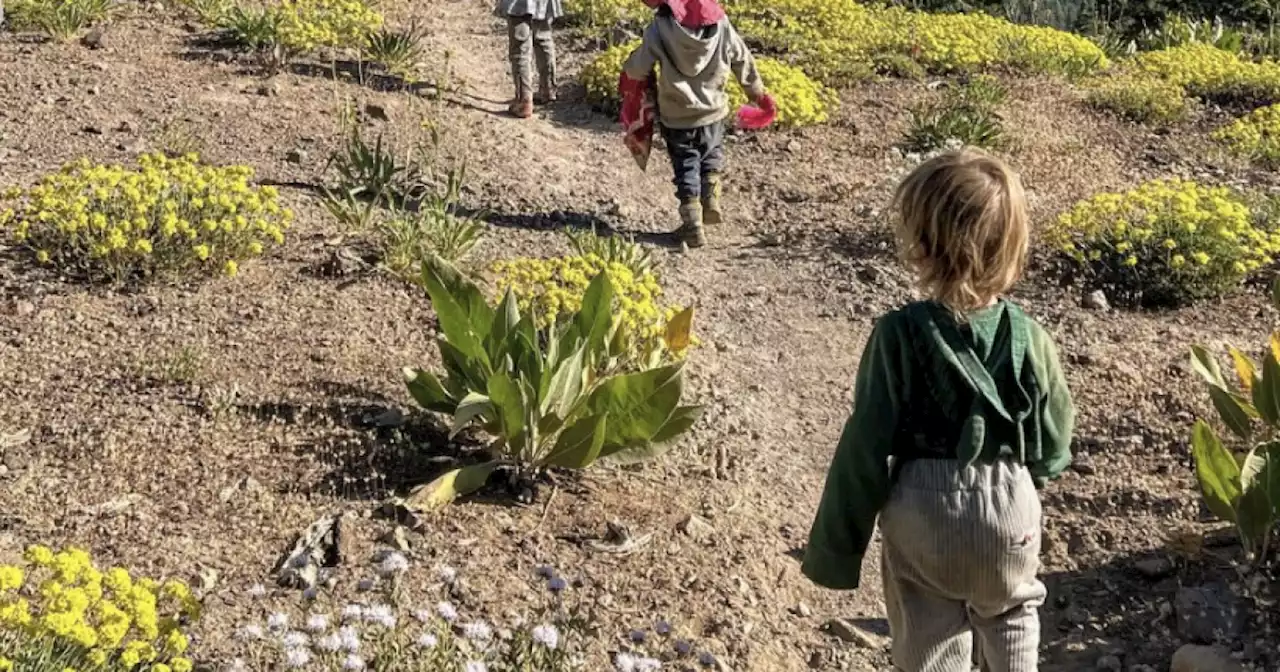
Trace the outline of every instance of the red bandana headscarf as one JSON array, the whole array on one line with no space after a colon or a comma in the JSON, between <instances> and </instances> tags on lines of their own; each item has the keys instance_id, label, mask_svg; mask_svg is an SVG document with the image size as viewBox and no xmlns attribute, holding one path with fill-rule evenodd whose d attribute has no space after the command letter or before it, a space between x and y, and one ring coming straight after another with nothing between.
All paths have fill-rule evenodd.
<instances>
[{"instance_id":1,"label":"red bandana headscarf","mask_svg":"<svg viewBox=\"0 0 1280 672\"><path fill-rule=\"evenodd\" d=\"M684 27L692 29L715 25L725 17L725 11L713 0L643 0L647 6L656 9L664 5L670 9L675 20Z\"/></svg>"}]
</instances>

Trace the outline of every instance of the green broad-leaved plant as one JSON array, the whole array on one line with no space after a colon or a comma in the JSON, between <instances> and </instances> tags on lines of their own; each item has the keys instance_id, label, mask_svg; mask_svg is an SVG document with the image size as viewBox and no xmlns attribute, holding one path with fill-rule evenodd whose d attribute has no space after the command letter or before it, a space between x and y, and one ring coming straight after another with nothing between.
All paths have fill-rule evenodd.
<instances>
[{"instance_id":1,"label":"green broad-leaved plant","mask_svg":"<svg viewBox=\"0 0 1280 672\"><path fill-rule=\"evenodd\" d=\"M1239 387L1234 389L1228 384L1216 357L1201 345L1192 347L1191 367L1209 384L1210 399L1222 422L1238 442L1248 448L1239 455L1226 446L1207 422L1199 420L1193 429L1192 446L1198 480L1207 506L1216 516L1234 523L1244 546L1259 563L1268 557L1280 518L1280 332L1274 332L1260 364L1235 348L1228 349ZM1280 284L1279 280L1272 290L1272 302L1280 309Z\"/></svg>"},{"instance_id":2,"label":"green broad-leaved plant","mask_svg":"<svg viewBox=\"0 0 1280 672\"><path fill-rule=\"evenodd\" d=\"M451 470L414 492L408 503L418 509L436 509L483 486L495 468L508 463L528 473L550 468L583 469L604 458L616 463L633 463L661 455L700 418L702 407L681 404L684 380L682 362L636 371L619 365L613 309L613 288L603 272L592 280L578 312L543 329L535 328L534 315L521 315L514 296L509 291L497 307L488 304L481 289L434 253L422 265L422 280L438 318L440 334L438 341L444 375L407 367L404 372L410 394L421 407L450 417L450 435L475 426L492 437L490 461ZM666 336L674 350L688 346L691 318L672 320Z\"/></svg>"}]
</instances>

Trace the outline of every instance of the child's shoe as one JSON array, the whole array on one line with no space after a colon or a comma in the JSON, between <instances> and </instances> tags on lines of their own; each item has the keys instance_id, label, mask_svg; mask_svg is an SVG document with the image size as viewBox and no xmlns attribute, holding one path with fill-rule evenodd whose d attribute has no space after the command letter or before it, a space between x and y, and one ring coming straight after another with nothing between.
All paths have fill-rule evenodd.
<instances>
[{"instance_id":1,"label":"child's shoe","mask_svg":"<svg viewBox=\"0 0 1280 672\"><path fill-rule=\"evenodd\" d=\"M540 85L538 93L534 98L534 103L541 105L546 105L556 102L558 98L558 94L555 87L551 86L544 82Z\"/></svg>"},{"instance_id":2,"label":"child's shoe","mask_svg":"<svg viewBox=\"0 0 1280 672\"><path fill-rule=\"evenodd\" d=\"M691 248L702 247L706 242L702 225L703 221L703 206L699 199L690 199L681 204L679 211L682 224L675 232L677 239Z\"/></svg>"},{"instance_id":3,"label":"child's shoe","mask_svg":"<svg viewBox=\"0 0 1280 672\"><path fill-rule=\"evenodd\" d=\"M701 203L703 212L702 217L703 223L710 225L718 225L724 222L721 208L722 176L718 173L712 173L707 175L704 182Z\"/></svg>"},{"instance_id":4,"label":"child's shoe","mask_svg":"<svg viewBox=\"0 0 1280 672\"><path fill-rule=\"evenodd\" d=\"M509 113L518 118L525 119L532 117L533 113L534 103L532 97L522 97L516 99L509 107Z\"/></svg>"}]
</instances>

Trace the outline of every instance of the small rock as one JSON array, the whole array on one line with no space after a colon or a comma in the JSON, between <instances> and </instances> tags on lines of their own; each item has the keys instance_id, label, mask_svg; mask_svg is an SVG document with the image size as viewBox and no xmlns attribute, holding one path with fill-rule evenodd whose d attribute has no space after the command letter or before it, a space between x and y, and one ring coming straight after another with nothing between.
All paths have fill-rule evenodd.
<instances>
[{"instance_id":1,"label":"small rock","mask_svg":"<svg viewBox=\"0 0 1280 672\"><path fill-rule=\"evenodd\" d=\"M1084 297L1082 304L1083 307L1089 310L1102 311L1108 311L1110 308L1105 292L1101 290L1095 290Z\"/></svg>"},{"instance_id":2,"label":"small rock","mask_svg":"<svg viewBox=\"0 0 1280 672\"><path fill-rule=\"evenodd\" d=\"M365 111L368 117L377 121L387 122L391 121L385 107L371 103L370 103L365 106Z\"/></svg>"},{"instance_id":3,"label":"small rock","mask_svg":"<svg viewBox=\"0 0 1280 672\"><path fill-rule=\"evenodd\" d=\"M1098 659L1096 665L1096 669L1100 671L1115 672L1122 672L1123 666L1119 658L1113 655L1105 655Z\"/></svg>"},{"instance_id":4,"label":"small rock","mask_svg":"<svg viewBox=\"0 0 1280 672\"><path fill-rule=\"evenodd\" d=\"M1239 599L1233 595L1229 587L1223 584L1209 584L1199 587L1182 587L1173 601L1178 633L1188 640L1205 644L1236 639L1243 633L1245 626L1245 611Z\"/></svg>"},{"instance_id":5,"label":"small rock","mask_svg":"<svg viewBox=\"0 0 1280 672\"><path fill-rule=\"evenodd\" d=\"M715 536L716 532L714 528L705 519L693 514L691 514L678 524L677 529L697 542L703 542Z\"/></svg>"},{"instance_id":6,"label":"small rock","mask_svg":"<svg viewBox=\"0 0 1280 672\"><path fill-rule=\"evenodd\" d=\"M367 419L367 424L379 428L395 428L403 426L406 421L404 414L400 409L392 407L385 410Z\"/></svg>"},{"instance_id":7,"label":"small rock","mask_svg":"<svg viewBox=\"0 0 1280 672\"><path fill-rule=\"evenodd\" d=\"M134 128L132 123L128 120L123 120L116 128L117 131L123 133L133 133L135 129Z\"/></svg>"},{"instance_id":8,"label":"small rock","mask_svg":"<svg viewBox=\"0 0 1280 672\"><path fill-rule=\"evenodd\" d=\"M261 96L270 97L279 96L279 87L277 83L273 82L267 82L260 85L257 89L257 94Z\"/></svg>"},{"instance_id":9,"label":"small rock","mask_svg":"<svg viewBox=\"0 0 1280 672\"><path fill-rule=\"evenodd\" d=\"M845 642L857 644L864 648L876 650L883 648L885 644L882 638L842 619L831 619L822 628L835 637Z\"/></svg>"},{"instance_id":10,"label":"small rock","mask_svg":"<svg viewBox=\"0 0 1280 672\"><path fill-rule=\"evenodd\" d=\"M1171 672L1242 672L1243 668L1230 657L1225 651L1212 647L1189 644L1179 648L1173 657L1171 665Z\"/></svg>"},{"instance_id":11,"label":"small rock","mask_svg":"<svg viewBox=\"0 0 1280 672\"><path fill-rule=\"evenodd\" d=\"M81 43L89 49L96 50L103 48L105 41L105 29L101 26L96 26L81 38Z\"/></svg>"},{"instance_id":12,"label":"small rock","mask_svg":"<svg viewBox=\"0 0 1280 672\"><path fill-rule=\"evenodd\" d=\"M1174 568L1173 563L1166 557L1161 556L1137 561L1134 565L1136 571L1143 576L1149 579L1161 579L1171 574Z\"/></svg>"},{"instance_id":13,"label":"small rock","mask_svg":"<svg viewBox=\"0 0 1280 672\"><path fill-rule=\"evenodd\" d=\"M790 610L793 614L802 618L809 618L812 614L811 609L804 603L800 603Z\"/></svg>"},{"instance_id":14,"label":"small rock","mask_svg":"<svg viewBox=\"0 0 1280 672\"><path fill-rule=\"evenodd\" d=\"M13 302L12 314L18 317L28 317L35 313L35 306L31 301L21 300Z\"/></svg>"},{"instance_id":15,"label":"small rock","mask_svg":"<svg viewBox=\"0 0 1280 672\"><path fill-rule=\"evenodd\" d=\"M302 164L306 162L308 158L308 154L306 151L298 149L290 149L287 153L285 158L287 162L294 164Z\"/></svg>"}]
</instances>

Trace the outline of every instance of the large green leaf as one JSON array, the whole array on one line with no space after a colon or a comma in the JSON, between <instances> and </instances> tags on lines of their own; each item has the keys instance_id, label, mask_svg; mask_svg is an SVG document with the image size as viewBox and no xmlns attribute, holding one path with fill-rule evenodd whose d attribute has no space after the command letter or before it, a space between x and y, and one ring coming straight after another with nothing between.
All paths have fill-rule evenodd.
<instances>
[{"instance_id":1,"label":"large green leaf","mask_svg":"<svg viewBox=\"0 0 1280 672\"><path fill-rule=\"evenodd\" d=\"M605 439L607 420L605 415L591 415L583 418L567 428L560 434L554 447L542 462L547 465L573 469L582 469L591 465L599 458Z\"/></svg>"},{"instance_id":2,"label":"large green leaf","mask_svg":"<svg viewBox=\"0 0 1280 672\"><path fill-rule=\"evenodd\" d=\"M496 310L493 323L489 332L485 339L485 345L489 360L497 369L509 347L508 341L516 331L516 327L520 321L520 315L515 295L509 288Z\"/></svg>"},{"instance_id":3,"label":"large green leaf","mask_svg":"<svg viewBox=\"0 0 1280 672\"><path fill-rule=\"evenodd\" d=\"M453 501L458 497L478 490L486 484L491 474L500 463L496 461L463 467L446 472L429 483L414 490L405 501L405 505L416 510L425 511L439 510Z\"/></svg>"},{"instance_id":4,"label":"large green leaf","mask_svg":"<svg viewBox=\"0 0 1280 672\"><path fill-rule=\"evenodd\" d=\"M1277 277L1273 282L1271 290L1271 301L1274 307L1278 310L1280 310L1280 277Z\"/></svg>"},{"instance_id":5,"label":"large green leaf","mask_svg":"<svg viewBox=\"0 0 1280 672\"><path fill-rule=\"evenodd\" d=\"M455 411L450 428L450 439L455 436L475 420L495 419L496 411L493 403L487 395L476 392L472 392L465 396L459 403Z\"/></svg>"},{"instance_id":6,"label":"large green leaf","mask_svg":"<svg viewBox=\"0 0 1280 672\"><path fill-rule=\"evenodd\" d=\"M1263 493L1270 515L1273 519L1280 519L1280 442L1273 442L1257 446L1247 454L1241 469L1241 483L1243 492L1246 497L1255 492Z\"/></svg>"},{"instance_id":7,"label":"large green leaf","mask_svg":"<svg viewBox=\"0 0 1280 672\"><path fill-rule=\"evenodd\" d=\"M584 357L585 347L579 347L569 356L563 360L550 378L549 383L540 401L540 406L544 413L554 413L562 417L567 417L571 409L575 406L583 392L585 381Z\"/></svg>"},{"instance_id":8,"label":"large green leaf","mask_svg":"<svg viewBox=\"0 0 1280 672\"><path fill-rule=\"evenodd\" d=\"M1240 401L1234 395L1219 387L1211 386L1209 390L1211 401L1225 425L1235 434L1243 439L1248 439L1252 431L1252 427L1249 413L1244 409Z\"/></svg>"},{"instance_id":9,"label":"large green leaf","mask_svg":"<svg viewBox=\"0 0 1280 672\"><path fill-rule=\"evenodd\" d=\"M575 317L574 321L578 334L586 341L588 349L594 353L603 352L613 324L613 305L614 291L606 272L601 272L592 280L583 296L581 308Z\"/></svg>"},{"instance_id":10,"label":"large green leaf","mask_svg":"<svg viewBox=\"0 0 1280 672\"><path fill-rule=\"evenodd\" d=\"M1197 477L1208 508L1220 518L1233 522L1237 521L1236 506L1241 495L1240 476L1240 468L1232 454L1220 442L1210 426L1202 421L1198 421L1193 429L1192 448Z\"/></svg>"},{"instance_id":11,"label":"large green leaf","mask_svg":"<svg viewBox=\"0 0 1280 672\"><path fill-rule=\"evenodd\" d=\"M511 376L504 372L497 372L488 380L488 394L496 412L498 436L506 440L508 448L520 452L524 447L523 433L525 422L525 403L520 386Z\"/></svg>"},{"instance_id":12,"label":"large green leaf","mask_svg":"<svg viewBox=\"0 0 1280 672\"><path fill-rule=\"evenodd\" d=\"M424 371L405 367L403 371L407 387L411 395L420 406L428 410L452 415L456 411L457 401L447 392L434 374Z\"/></svg>"},{"instance_id":13,"label":"large green leaf","mask_svg":"<svg viewBox=\"0 0 1280 672\"><path fill-rule=\"evenodd\" d=\"M1264 422L1274 427L1280 424L1280 365L1272 355L1268 354L1263 360L1263 370L1261 380L1253 387L1252 396L1253 405Z\"/></svg>"},{"instance_id":14,"label":"large green leaf","mask_svg":"<svg viewBox=\"0 0 1280 672\"><path fill-rule=\"evenodd\" d=\"M441 329L449 343L469 358L489 360L482 343L492 327L494 313L478 287L440 257L432 253L422 265L422 280L437 316Z\"/></svg>"},{"instance_id":15,"label":"large green leaf","mask_svg":"<svg viewBox=\"0 0 1280 672\"><path fill-rule=\"evenodd\" d=\"M1280 509L1275 506L1275 499L1280 496L1280 456L1280 444L1271 443L1257 446L1247 454L1242 464L1241 475L1242 494L1237 505L1237 525L1247 547L1254 549L1275 526Z\"/></svg>"},{"instance_id":16,"label":"large green leaf","mask_svg":"<svg viewBox=\"0 0 1280 672\"><path fill-rule=\"evenodd\" d=\"M440 352L442 361L449 375L448 379L444 381L446 388L456 397L465 396L467 392L485 389L488 376L487 367L478 359L470 358L451 343L440 339L437 344Z\"/></svg>"},{"instance_id":17,"label":"large green leaf","mask_svg":"<svg viewBox=\"0 0 1280 672\"><path fill-rule=\"evenodd\" d=\"M654 459L669 451L679 437L689 430L702 416L703 408L699 406L686 406L677 408L660 430L648 441L637 443L627 446L611 446L609 451L602 453L601 458L608 458L609 463L617 465L638 463Z\"/></svg>"},{"instance_id":18,"label":"large green leaf","mask_svg":"<svg viewBox=\"0 0 1280 672\"><path fill-rule=\"evenodd\" d=\"M607 452L616 452L618 447L628 447L651 441L665 425L678 405L683 391L683 365L677 364L638 373L615 376L602 382L588 399L587 408L591 414L607 414L609 418L605 442Z\"/></svg>"},{"instance_id":19,"label":"large green leaf","mask_svg":"<svg viewBox=\"0 0 1280 672\"><path fill-rule=\"evenodd\" d=\"M1191 350L1191 365L1193 370L1212 386L1225 388L1225 383L1219 363L1207 349L1199 345L1192 345Z\"/></svg>"}]
</instances>

